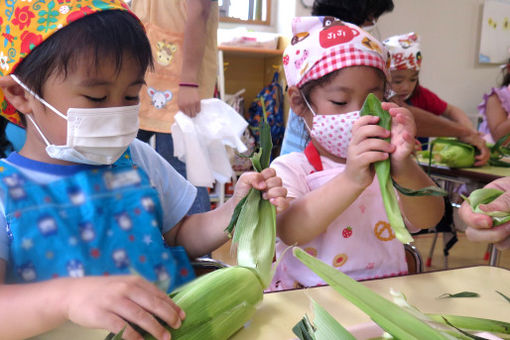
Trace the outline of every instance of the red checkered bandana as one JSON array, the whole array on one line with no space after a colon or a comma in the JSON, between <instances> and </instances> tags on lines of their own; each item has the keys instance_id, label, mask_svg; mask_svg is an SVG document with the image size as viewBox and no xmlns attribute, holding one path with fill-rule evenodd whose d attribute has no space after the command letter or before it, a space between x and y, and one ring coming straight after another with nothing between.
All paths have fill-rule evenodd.
<instances>
[{"instance_id":1,"label":"red checkered bandana","mask_svg":"<svg viewBox=\"0 0 510 340\"><path fill-rule=\"evenodd\" d=\"M286 49L283 56L283 63L288 85L300 87L309 81L317 79L342 68L353 66L369 66L382 70L389 80L387 53L383 45L372 36L357 26L332 17L298 17L293 19L293 37L290 44Z\"/></svg>"}]
</instances>

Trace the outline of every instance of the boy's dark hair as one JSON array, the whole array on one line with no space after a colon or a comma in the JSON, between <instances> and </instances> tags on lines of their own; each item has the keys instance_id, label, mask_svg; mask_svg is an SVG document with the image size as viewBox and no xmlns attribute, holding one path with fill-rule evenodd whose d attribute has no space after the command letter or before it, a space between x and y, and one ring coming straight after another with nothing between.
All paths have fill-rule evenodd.
<instances>
[{"instance_id":1,"label":"boy's dark hair","mask_svg":"<svg viewBox=\"0 0 510 340\"><path fill-rule=\"evenodd\" d=\"M313 4L312 13L313 16L333 16L343 21L349 22L359 26L363 25L366 21L379 18L383 13L392 11L394 7L393 0L315 0Z\"/></svg>"},{"instance_id":2,"label":"boy's dark hair","mask_svg":"<svg viewBox=\"0 0 510 340\"><path fill-rule=\"evenodd\" d=\"M140 71L144 74L148 67L153 67L153 62L150 44L143 28L137 19L127 11L117 10L107 10L88 15L72 23L56 32L45 41L34 49L18 66L14 72L23 82L37 94L42 96L42 88L47 79L55 72L63 72L64 76L75 66L81 56L86 56L92 58L90 62L96 67L106 58L114 58L116 69L120 70L125 52L134 57L140 65Z\"/></svg>"},{"instance_id":3,"label":"boy's dark hair","mask_svg":"<svg viewBox=\"0 0 510 340\"><path fill-rule=\"evenodd\" d=\"M503 80L501 86L506 86L510 85L510 59L509 59L502 72L503 72Z\"/></svg>"}]
</instances>

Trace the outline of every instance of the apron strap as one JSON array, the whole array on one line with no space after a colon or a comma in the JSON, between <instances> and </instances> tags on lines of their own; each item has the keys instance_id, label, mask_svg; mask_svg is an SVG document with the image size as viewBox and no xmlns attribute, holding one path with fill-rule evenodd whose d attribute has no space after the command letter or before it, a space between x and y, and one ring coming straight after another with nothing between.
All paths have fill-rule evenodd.
<instances>
[{"instance_id":1,"label":"apron strap","mask_svg":"<svg viewBox=\"0 0 510 340\"><path fill-rule=\"evenodd\" d=\"M321 171L323 170L323 166L321 158L319 153L311 141L310 141L306 147L304 151L304 153L309 163L314 167L315 171Z\"/></svg>"}]
</instances>

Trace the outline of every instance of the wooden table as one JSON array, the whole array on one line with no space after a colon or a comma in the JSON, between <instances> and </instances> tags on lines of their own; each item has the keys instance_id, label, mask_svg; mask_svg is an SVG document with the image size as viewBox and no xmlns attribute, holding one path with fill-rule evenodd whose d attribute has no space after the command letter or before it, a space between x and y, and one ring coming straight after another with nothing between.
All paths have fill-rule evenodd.
<instances>
[{"instance_id":1,"label":"wooden table","mask_svg":"<svg viewBox=\"0 0 510 340\"><path fill-rule=\"evenodd\" d=\"M510 297L510 270L502 268L487 266L472 267L424 273L362 282L368 287L386 298L390 298L389 291L392 288L405 294L411 304L428 313L440 313L489 318L510 322L510 304L494 291L498 290ZM306 313L310 313L310 296L325 308L345 327L349 327L368 322L370 318L342 297L329 286L264 294L264 299L250 323L232 338L237 340L274 339L295 339L291 329ZM87 330L68 324L50 333L36 339L67 340L102 340L107 332ZM482 295L478 298L436 299L436 297L444 293L454 293L466 290L476 292Z\"/></svg>"}]
</instances>

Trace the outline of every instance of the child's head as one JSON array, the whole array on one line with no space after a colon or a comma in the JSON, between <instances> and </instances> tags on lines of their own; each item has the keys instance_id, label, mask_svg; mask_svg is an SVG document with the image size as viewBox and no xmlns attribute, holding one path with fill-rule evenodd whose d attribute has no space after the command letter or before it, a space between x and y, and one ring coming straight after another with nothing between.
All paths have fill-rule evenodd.
<instances>
[{"instance_id":1,"label":"child's head","mask_svg":"<svg viewBox=\"0 0 510 340\"><path fill-rule=\"evenodd\" d=\"M343 147L327 152L342 158L350 137L351 124L357 117L364 101L369 93L373 93L382 99L384 94L387 74L387 54L380 42L358 27L331 17L303 17L294 19L293 26L294 37L284 53L283 60L289 90L290 104L296 114L303 117L313 139L318 140L320 135L342 140ZM348 113L337 121L346 126L335 126L333 131L318 131L321 120L327 120L330 127L334 125L330 121L336 117L325 117ZM320 140L320 144L330 143L332 140ZM333 140L334 144L338 145L339 141Z\"/></svg>"},{"instance_id":2,"label":"child's head","mask_svg":"<svg viewBox=\"0 0 510 340\"><path fill-rule=\"evenodd\" d=\"M383 13L392 11L394 7L393 0L326 0L315 0L313 4L312 13L313 16L332 16L344 21L360 26L369 26L374 24Z\"/></svg>"},{"instance_id":3,"label":"child's head","mask_svg":"<svg viewBox=\"0 0 510 340\"><path fill-rule=\"evenodd\" d=\"M400 99L405 100L412 96L418 84L419 75L422 59L418 34L412 32L406 34L393 36L383 41L384 46L386 47L390 55L391 89L395 95L400 97Z\"/></svg>"},{"instance_id":4,"label":"child's head","mask_svg":"<svg viewBox=\"0 0 510 340\"><path fill-rule=\"evenodd\" d=\"M138 104L138 94L147 68L152 65L152 59L150 45L140 21L129 11L123 0L115 0L107 2L92 0L69 1L57 8L50 8L49 4L37 4L41 7L36 11L32 7L37 5L17 2L10 18L6 16L5 4L0 5L2 30L9 29L20 37L5 48L0 48L0 52L11 57L2 64L2 75L15 74L17 83L10 86L4 86L0 92L0 98L2 113L10 121L20 125L27 125L27 144L37 138L40 145L45 146L49 143L58 146L69 143L66 114L69 108L100 108L133 106ZM46 11L52 17L43 23L40 17ZM20 85L28 88L35 96L27 95ZM39 133L30 131L33 127L40 129ZM29 118L31 124L22 119L23 115ZM57 112L52 112L49 106L54 107Z\"/></svg>"}]
</instances>

